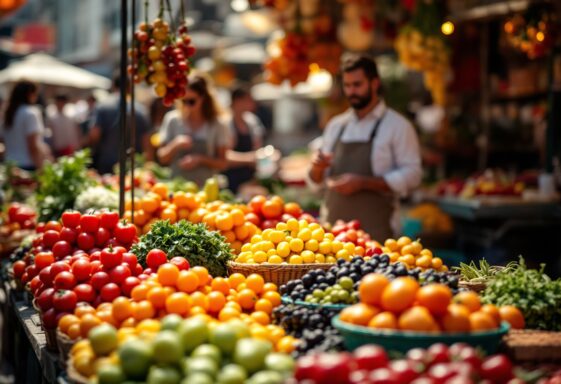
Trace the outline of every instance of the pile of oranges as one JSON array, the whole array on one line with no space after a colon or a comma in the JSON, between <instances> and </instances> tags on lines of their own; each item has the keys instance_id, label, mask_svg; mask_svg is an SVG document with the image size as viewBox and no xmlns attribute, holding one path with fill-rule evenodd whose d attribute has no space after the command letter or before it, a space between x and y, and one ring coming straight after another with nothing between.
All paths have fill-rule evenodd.
<instances>
[{"instance_id":1,"label":"pile of oranges","mask_svg":"<svg viewBox=\"0 0 561 384\"><path fill-rule=\"evenodd\" d=\"M406 331L427 332L473 332L497 329L502 321L508 322L512 328L519 329L524 328L525 323L523 315L516 307L510 306L497 307L489 304L482 305L479 296L473 291L460 292L453 296L451 290L444 284L430 284L420 287L417 281L410 277L399 277L392 281L381 274L373 273L364 277L359 286L360 303L346 308L340 313L340 319L345 322L377 329L397 329Z\"/></svg>"},{"instance_id":2,"label":"pile of oranges","mask_svg":"<svg viewBox=\"0 0 561 384\"><path fill-rule=\"evenodd\" d=\"M102 323L108 323L118 328L148 327L148 329L159 328L158 320L168 314L176 314L185 318L200 315L223 322L238 318L250 325L251 336L272 341L278 350L289 353L295 348L297 340L290 336L286 336L281 328L271 324L271 316L274 308L281 304L281 297L275 284L265 282L261 275L253 274L246 277L237 273L231 275L227 278L218 277L212 278L204 267L194 267L188 270L181 270L173 264L167 263L160 266L157 272L131 290L131 299L124 297L118 297L111 303L103 303L95 309L88 305L79 305L73 314L63 316L59 322L59 330L73 340L86 337L90 329Z\"/></svg>"},{"instance_id":3,"label":"pile of oranges","mask_svg":"<svg viewBox=\"0 0 561 384\"><path fill-rule=\"evenodd\" d=\"M423 247L420 241L414 241L405 235L397 240L393 239L387 239L382 248L382 252L389 255L391 263L400 262L411 268L419 267L422 269L427 269L431 268L440 272L447 271L448 267L443 263L442 259L438 257L434 257L430 250Z\"/></svg>"},{"instance_id":4,"label":"pile of oranges","mask_svg":"<svg viewBox=\"0 0 561 384\"><path fill-rule=\"evenodd\" d=\"M363 256L365 251L363 247L357 246L351 242L344 243L334 239L333 233L327 233L318 223L309 223L305 220L290 219L285 223L278 223L274 229L267 229L251 238L250 242L243 245L239 254L235 261L239 263L254 264L268 263L273 264L280 264L284 263L293 264L326 263L334 263L339 259L349 260L356 255Z\"/></svg>"}]
</instances>

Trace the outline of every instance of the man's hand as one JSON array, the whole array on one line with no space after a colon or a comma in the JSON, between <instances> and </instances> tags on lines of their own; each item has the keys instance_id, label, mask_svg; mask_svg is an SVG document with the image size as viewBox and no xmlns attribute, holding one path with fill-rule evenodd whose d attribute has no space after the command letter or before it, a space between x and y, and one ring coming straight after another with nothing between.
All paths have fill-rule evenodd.
<instances>
[{"instance_id":1,"label":"man's hand","mask_svg":"<svg viewBox=\"0 0 561 384\"><path fill-rule=\"evenodd\" d=\"M174 147L177 149L190 149L192 145L192 140L189 136L185 135L179 135L173 139Z\"/></svg>"},{"instance_id":2,"label":"man's hand","mask_svg":"<svg viewBox=\"0 0 561 384\"><path fill-rule=\"evenodd\" d=\"M327 181L327 187L343 195L351 195L357 193L363 189L363 177L361 176L349 173L346 173L339 176L330 178Z\"/></svg>"},{"instance_id":3,"label":"man's hand","mask_svg":"<svg viewBox=\"0 0 561 384\"><path fill-rule=\"evenodd\" d=\"M179 167L186 170L191 170L197 168L201 163L202 159L201 155L185 155L179 162Z\"/></svg>"},{"instance_id":4,"label":"man's hand","mask_svg":"<svg viewBox=\"0 0 561 384\"><path fill-rule=\"evenodd\" d=\"M323 182L325 170L331 166L332 156L333 155L324 153L320 150L315 153L312 158L311 163L311 168L309 172L310 177L315 183L319 183Z\"/></svg>"}]
</instances>

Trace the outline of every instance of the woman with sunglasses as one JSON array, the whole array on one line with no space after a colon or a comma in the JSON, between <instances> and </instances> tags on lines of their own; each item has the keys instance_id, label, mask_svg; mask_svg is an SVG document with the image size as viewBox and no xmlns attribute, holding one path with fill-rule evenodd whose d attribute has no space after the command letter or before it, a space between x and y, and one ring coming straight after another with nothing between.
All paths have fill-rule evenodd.
<instances>
[{"instance_id":1,"label":"woman with sunglasses","mask_svg":"<svg viewBox=\"0 0 561 384\"><path fill-rule=\"evenodd\" d=\"M157 152L160 162L165 165L170 165L174 176L181 176L202 186L208 178L226 168L227 162L225 155L230 143L230 136L227 127L219 121L221 110L210 88L208 80L200 74L191 74L189 78L185 96L173 111L166 113L160 131L161 146Z\"/></svg>"}]
</instances>

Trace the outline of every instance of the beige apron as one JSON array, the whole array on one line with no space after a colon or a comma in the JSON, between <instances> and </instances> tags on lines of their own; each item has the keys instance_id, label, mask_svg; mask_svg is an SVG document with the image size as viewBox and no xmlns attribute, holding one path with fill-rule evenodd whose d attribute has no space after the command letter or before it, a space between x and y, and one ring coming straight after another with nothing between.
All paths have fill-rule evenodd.
<instances>
[{"instance_id":1,"label":"beige apron","mask_svg":"<svg viewBox=\"0 0 561 384\"><path fill-rule=\"evenodd\" d=\"M206 139L197 139L192 136L192 145L190 150L179 150L171 164L172 173L174 177L178 176L190 181L194 182L200 187L204 186L206 180L214 175L214 170L206 166L199 166L193 169L189 170L182 169L179 165L180 160L186 155L191 154L208 155L208 145Z\"/></svg>"},{"instance_id":2,"label":"beige apron","mask_svg":"<svg viewBox=\"0 0 561 384\"><path fill-rule=\"evenodd\" d=\"M373 239L382 242L394 235L390 224L394 209L395 202L393 193L368 191L364 190L348 196L340 194L335 191L327 189L321 209L321 217L324 222L334 223L338 219L349 221L355 219L359 220L363 229L371 235ZM385 116L385 114L376 122L368 142L356 142L344 143L340 140L347 126L343 126L337 138L333 152L333 160L329 176L334 177L347 173L370 177L374 175L371 163L371 150L378 129Z\"/></svg>"}]
</instances>

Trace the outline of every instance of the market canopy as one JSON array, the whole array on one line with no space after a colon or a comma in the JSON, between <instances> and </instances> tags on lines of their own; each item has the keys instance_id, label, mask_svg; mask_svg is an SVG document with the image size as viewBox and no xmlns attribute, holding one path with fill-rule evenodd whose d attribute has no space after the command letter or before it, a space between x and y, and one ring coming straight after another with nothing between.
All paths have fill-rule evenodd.
<instances>
[{"instance_id":1,"label":"market canopy","mask_svg":"<svg viewBox=\"0 0 561 384\"><path fill-rule=\"evenodd\" d=\"M12 63L5 69L0 72L0 84L14 82L24 79L47 85L64 86L82 89L90 89L101 88L106 89L111 86L111 81L107 78L93 73L84 69L68 64L44 53L35 53L27 56L21 60Z\"/></svg>"}]
</instances>

